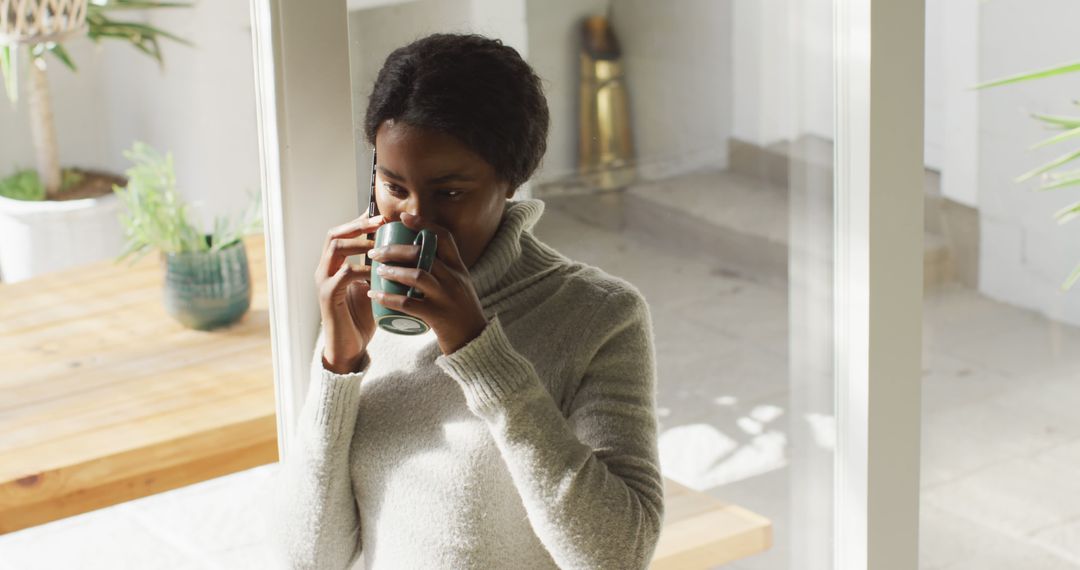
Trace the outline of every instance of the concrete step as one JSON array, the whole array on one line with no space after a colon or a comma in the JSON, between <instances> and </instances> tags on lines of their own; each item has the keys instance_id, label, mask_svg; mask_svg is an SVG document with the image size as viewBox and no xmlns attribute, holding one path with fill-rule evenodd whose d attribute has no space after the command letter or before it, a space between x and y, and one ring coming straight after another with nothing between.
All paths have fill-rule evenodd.
<instances>
[{"instance_id":1,"label":"concrete step","mask_svg":"<svg viewBox=\"0 0 1080 570\"><path fill-rule=\"evenodd\" d=\"M730 169L689 173L660 181L640 182L625 189L602 192L583 192L546 195L541 191L536 193L537 197L579 219L665 247L692 249L710 256L734 274L753 281L786 284L789 261L789 232L791 227L787 187ZM936 234L928 233L924 236L924 288L931 289L951 280L952 262L946 241ZM831 235L822 235L817 241L823 245L817 255L824 262L832 262ZM823 231L832 232L831 228L807 228L799 231ZM831 208L831 201L816 206Z\"/></svg>"}]
</instances>

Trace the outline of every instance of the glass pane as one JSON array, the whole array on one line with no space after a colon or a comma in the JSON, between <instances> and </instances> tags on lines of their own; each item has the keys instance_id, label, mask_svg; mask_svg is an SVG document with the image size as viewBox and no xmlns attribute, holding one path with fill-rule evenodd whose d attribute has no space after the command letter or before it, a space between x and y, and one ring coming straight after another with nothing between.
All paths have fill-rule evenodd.
<instances>
[{"instance_id":1,"label":"glass pane","mask_svg":"<svg viewBox=\"0 0 1080 570\"><path fill-rule=\"evenodd\" d=\"M17 102L0 93L0 489L0 568L127 568L268 566L262 531L264 488L278 460L265 239L259 224L260 172L249 2L36 2L0 3L0 55L16 40L6 78L17 81ZM11 29L33 7L34 20L52 29L73 6L90 20L68 36L26 36ZM50 154L61 171L57 192L47 192L42 182L53 179ZM126 185L123 201L112 184Z\"/></svg>"},{"instance_id":2,"label":"glass pane","mask_svg":"<svg viewBox=\"0 0 1080 570\"><path fill-rule=\"evenodd\" d=\"M672 4L637 0L590 1L349 1L350 53L361 201L367 204L371 156L363 125L378 74L391 51L434 32L474 32L501 39L518 51L541 78L551 119L544 161L515 199L540 199L546 206L532 233L561 254L630 281L646 297L654 326L657 369L656 407L659 456L664 478L687 489L669 488L668 516L694 518L690 506L718 514L726 503L742 507L728 531L706 518L698 519L715 543L729 546L695 561L697 566L778 569L831 568L834 417L832 354L833 155L832 4L823 0L770 2L687 0ZM740 551L729 545L759 539L764 545ZM670 558L653 560L657 567L681 567ZM660 538L678 542L678 530Z\"/></svg>"},{"instance_id":3,"label":"glass pane","mask_svg":"<svg viewBox=\"0 0 1080 570\"><path fill-rule=\"evenodd\" d=\"M1077 73L971 90L973 85L1055 66L1076 56L1066 26L1080 14L1080 5L1023 4L927 1L926 58L926 187L923 418L920 566L924 568L1080 568L1080 422L1075 410L1080 398L1080 288L1061 289L1080 258L1080 224L1055 221L1055 213L1077 201L1073 186L1039 192L1079 166L1075 160L1052 167L1047 177L1016 178L1076 149L1075 138L1032 149L1034 145L1063 131L1030 114L1079 117L1075 103L1080 77ZM1024 41L1015 31L1031 27L1039 29L1040 42Z\"/></svg>"}]
</instances>

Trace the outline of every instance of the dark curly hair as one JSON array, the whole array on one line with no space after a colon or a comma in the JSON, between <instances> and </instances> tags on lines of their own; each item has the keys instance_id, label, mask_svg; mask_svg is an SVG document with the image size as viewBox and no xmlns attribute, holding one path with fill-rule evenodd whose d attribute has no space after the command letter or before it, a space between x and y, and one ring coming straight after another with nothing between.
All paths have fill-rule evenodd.
<instances>
[{"instance_id":1,"label":"dark curly hair","mask_svg":"<svg viewBox=\"0 0 1080 570\"><path fill-rule=\"evenodd\" d=\"M387 58L379 72L368 101L364 125L367 141L374 147L377 128L389 118L413 126L438 130L453 136L492 165L498 177L515 190L532 175L544 155L549 124L549 112L540 79L514 48L505 45L499 40L473 34L449 34L439 33L424 37L393 51Z\"/></svg>"}]
</instances>

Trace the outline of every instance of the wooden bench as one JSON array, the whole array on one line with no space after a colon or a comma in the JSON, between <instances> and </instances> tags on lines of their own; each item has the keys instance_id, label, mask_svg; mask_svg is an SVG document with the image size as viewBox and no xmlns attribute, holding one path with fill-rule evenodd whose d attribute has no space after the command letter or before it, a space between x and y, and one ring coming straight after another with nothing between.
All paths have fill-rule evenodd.
<instances>
[{"instance_id":1,"label":"wooden bench","mask_svg":"<svg viewBox=\"0 0 1080 570\"><path fill-rule=\"evenodd\" d=\"M769 519L737 505L726 503L708 494L686 487L665 477L665 517L664 526L650 566L651 570L673 570L706 569L765 551L772 546L772 525Z\"/></svg>"},{"instance_id":2,"label":"wooden bench","mask_svg":"<svg viewBox=\"0 0 1080 570\"><path fill-rule=\"evenodd\" d=\"M207 332L185 329L166 313L162 304L163 271L155 254L148 255L132 266L104 261L11 284L0 283L0 529L3 534L278 461L276 418L263 240L260 234L246 237L253 288L252 307L242 320L228 328ZM664 529L652 566L656 570L706 568L760 552L771 545L771 524L761 516L666 480L667 504Z\"/></svg>"}]
</instances>

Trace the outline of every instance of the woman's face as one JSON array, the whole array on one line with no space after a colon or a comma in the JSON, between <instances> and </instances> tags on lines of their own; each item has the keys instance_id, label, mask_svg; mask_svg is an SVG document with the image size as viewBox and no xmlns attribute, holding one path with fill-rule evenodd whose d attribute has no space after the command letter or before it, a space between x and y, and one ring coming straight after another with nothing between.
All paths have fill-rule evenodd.
<instances>
[{"instance_id":1,"label":"woman's face","mask_svg":"<svg viewBox=\"0 0 1080 570\"><path fill-rule=\"evenodd\" d=\"M380 213L389 221L401 221L401 213L406 212L420 216L422 220L445 227L453 236L466 267L471 267L481 255L500 224L505 201L514 195L506 182L498 179L492 166L453 137L441 132L408 125L399 121L386 120L376 132L376 149L377 155L375 196Z\"/></svg>"}]
</instances>

